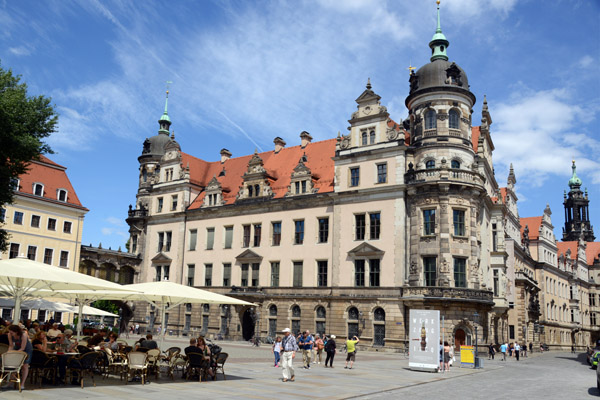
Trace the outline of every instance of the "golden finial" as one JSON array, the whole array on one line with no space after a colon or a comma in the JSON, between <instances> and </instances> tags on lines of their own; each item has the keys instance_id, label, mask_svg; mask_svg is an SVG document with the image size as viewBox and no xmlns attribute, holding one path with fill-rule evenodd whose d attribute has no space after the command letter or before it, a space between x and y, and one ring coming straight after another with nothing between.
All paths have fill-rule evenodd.
<instances>
[{"instance_id":1,"label":"golden finial","mask_svg":"<svg viewBox=\"0 0 600 400\"><path fill-rule=\"evenodd\" d=\"M406 69L409 70L409 74L412 74L413 72L416 68L417 67L413 67L411 64L413 63L409 63L409 67Z\"/></svg>"},{"instance_id":2,"label":"golden finial","mask_svg":"<svg viewBox=\"0 0 600 400\"><path fill-rule=\"evenodd\" d=\"M440 0L437 0L436 2L439 7L440 4Z\"/></svg>"}]
</instances>

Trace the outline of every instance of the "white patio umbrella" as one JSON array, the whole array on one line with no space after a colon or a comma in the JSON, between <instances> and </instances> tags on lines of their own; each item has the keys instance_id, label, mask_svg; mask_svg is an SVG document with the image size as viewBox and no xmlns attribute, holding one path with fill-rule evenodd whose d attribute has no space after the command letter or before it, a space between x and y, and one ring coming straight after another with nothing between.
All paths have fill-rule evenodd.
<instances>
[{"instance_id":1,"label":"white patio umbrella","mask_svg":"<svg viewBox=\"0 0 600 400\"><path fill-rule=\"evenodd\" d=\"M12 259L0 260L0 284L4 293L14 298L15 302L14 309L14 319L18 319L21 312L21 304L24 299L38 297L52 297L48 294L55 295L64 290L75 290L75 289L92 291L97 290L110 290L115 292L124 290L122 285L114 283L66 269L30 260L24 257L18 257ZM41 292L46 296L40 296Z\"/></svg>"},{"instance_id":2,"label":"white patio umbrella","mask_svg":"<svg viewBox=\"0 0 600 400\"><path fill-rule=\"evenodd\" d=\"M185 303L206 304L254 305L254 304L228 296L167 281L157 281L144 283L125 285L121 287L131 292L99 291L87 293L79 290L69 291L64 291L59 295L69 297L73 299L77 299L81 304L86 301L101 299L110 300L142 300L154 305L161 310L161 336L160 343L162 347L166 331L165 320L165 315L167 310Z\"/></svg>"},{"instance_id":3,"label":"white patio umbrella","mask_svg":"<svg viewBox=\"0 0 600 400\"><path fill-rule=\"evenodd\" d=\"M78 308L72 305L60 302L56 302L41 298L36 298L38 299L26 300L21 303L21 308L32 310L43 310L57 312L73 313L78 312ZM82 310L83 315L91 316L112 317L118 317L118 315L96 308L89 306L84 306ZM0 298L0 308L13 308L15 304L15 299L11 298ZM57 296L51 292L48 292L48 296Z\"/></svg>"}]
</instances>

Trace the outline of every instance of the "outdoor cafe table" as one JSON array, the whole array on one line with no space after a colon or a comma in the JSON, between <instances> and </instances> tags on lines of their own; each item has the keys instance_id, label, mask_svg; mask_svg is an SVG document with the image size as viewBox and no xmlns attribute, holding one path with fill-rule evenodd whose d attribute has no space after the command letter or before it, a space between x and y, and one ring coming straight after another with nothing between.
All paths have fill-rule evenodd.
<instances>
[{"instance_id":1,"label":"outdoor cafe table","mask_svg":"<svg viewBox=\"0 0 600 400\"><path fill-rule=\"evenodd\" d=\"M56 356L57 360L58 378L64 380L66 373L67 362L69 358L80 354L76 352L65 352L67 353L59 352L46 352L47 355L52 356Z\"/></svg>"}]
</instances>

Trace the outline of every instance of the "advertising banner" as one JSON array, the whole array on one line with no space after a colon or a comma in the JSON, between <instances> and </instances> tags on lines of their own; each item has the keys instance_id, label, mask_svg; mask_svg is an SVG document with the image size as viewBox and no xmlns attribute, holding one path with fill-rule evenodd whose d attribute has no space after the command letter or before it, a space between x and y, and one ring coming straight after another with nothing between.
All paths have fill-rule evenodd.
<instances>
[{"instance_id":1,"label":"advertising banner","mask_svg":"<svg viewBox=\"0 0 600 400\"><path fill-rule=\"evenodd\" d=\"M410 310L409 319L409 368L419 370L433 371L439 367L439 352L440 330L440 315L438 310Z\"/></svg>"},{"instance_id":2,"label":"advertising banner","mask_svg":"<svg viewBox=\"0 0 600 400\"><path fill-rule=\"evenodd\" d=\"M462 345L460 349L461 359L461 367L474 367L474 346L470 346Z\"/></svg>"}]
</instances>

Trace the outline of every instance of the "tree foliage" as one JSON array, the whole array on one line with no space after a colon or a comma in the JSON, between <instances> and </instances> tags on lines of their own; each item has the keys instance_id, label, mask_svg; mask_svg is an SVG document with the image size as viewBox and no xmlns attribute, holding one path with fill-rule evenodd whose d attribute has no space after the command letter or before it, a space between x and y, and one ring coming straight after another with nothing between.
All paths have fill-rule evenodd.
<instances>
[{"instance_id":1,"label":"tree foliage","mask_svg":"<svg viewBox=\"0 0 600 400\"><path fill-rule=\"evenodd\" d=\"M119 308L116 304L109 300L98 300L92 303L92 307L94 307L114 314L118 314L119 312Z\"/></svg>"},{"instance_id":2,"label":"tree foliage","mask_svg":"<svg viewBox=\"0 0 600 400\"><path fill-rule=\"evenodd\" d=\"M56 131L58 117L51 103L51 99L43 96L28 96L26 83L21 83L21 76L12 74L12 70L4 70L0 62L0 208L15 201L11 182L26 171L30 161L39 158L40 154L52 153L50 146L42 140ZM5 251L8 244L8 234L4 229L0 229L0 251Z\"/></svg>"}]
</instances>

